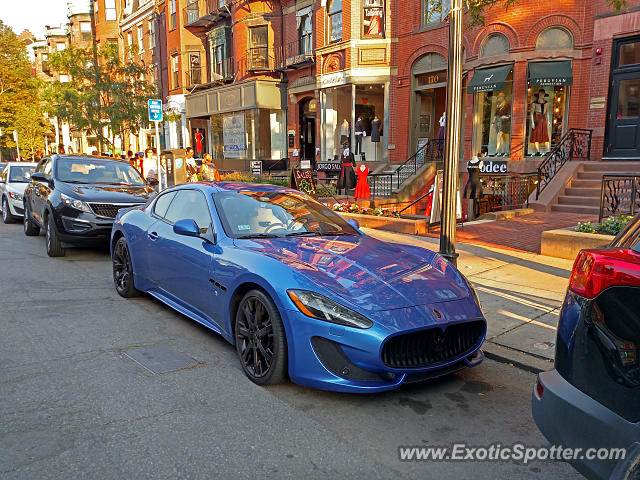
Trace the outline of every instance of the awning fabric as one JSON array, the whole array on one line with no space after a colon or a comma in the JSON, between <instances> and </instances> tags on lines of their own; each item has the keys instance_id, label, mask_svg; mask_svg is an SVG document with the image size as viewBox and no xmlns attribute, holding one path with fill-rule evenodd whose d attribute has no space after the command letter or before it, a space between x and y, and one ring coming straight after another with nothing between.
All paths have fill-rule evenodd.
<instances>
[{"instance_id":1,"label":"awning fabric","mask_svg":"<svg viewBox=\"0 0 640 480\"><path fill-rule=\"evenodd\" d=\"M572 75L571 61L555 61L553 62L532 62L528 64L529 72L529 80L531 86L559 86L572 85L573 78Z\"/></svg>"},{"instance_id":2,"label":"awning fabric","mask_svg":"<svg viewBox=\"0 0 640 480\"><path fill-rule=\"evenodd\" d=\"M467 86L467 92L471 94L486 92L503 90L505 81L512 68L512 65L505 65L501 66L479 69L476 70L472 79Z\"/></svg>"}]
</instances>

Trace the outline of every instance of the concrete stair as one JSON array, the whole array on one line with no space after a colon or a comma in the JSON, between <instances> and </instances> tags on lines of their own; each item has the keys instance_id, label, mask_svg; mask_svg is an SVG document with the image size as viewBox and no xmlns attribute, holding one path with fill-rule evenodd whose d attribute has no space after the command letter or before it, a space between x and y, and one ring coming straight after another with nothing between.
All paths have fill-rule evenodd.
<instances>
[{"instance_id":1,"label":"concrete stair","mask_svg":"<svg viewBox=\"0 0 640 480\"><path fill-rule=\"evenodd\" d=\"M574 177L569 181L564 190L557 198L556 202L551 207L552 211L598 216L600 207L600 201L602 177L604 174L619 173L629 173L640 174L640 159L636 162L622 162L604 161L584 162Z\"/></svg>"}]
</instances>

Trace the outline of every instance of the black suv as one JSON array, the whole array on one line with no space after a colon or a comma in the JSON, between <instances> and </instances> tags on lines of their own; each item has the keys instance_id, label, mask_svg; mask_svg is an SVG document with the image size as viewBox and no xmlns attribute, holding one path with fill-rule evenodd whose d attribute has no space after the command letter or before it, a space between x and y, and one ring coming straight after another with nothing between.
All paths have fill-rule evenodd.
<instances>
[{"instance_id":1,"label":"black suv","mask_svg":"<svg viewBox=\"0 0 640 480\"><path fill-rule=\"evenodd\" d=\"M155 191L152 185L147 183L137 170L127 162L106 157L89 157L69 155L53 155L40 161L33 174L24 194L24 231L27 236L38 236L42 227L46 233L46 251L51 258L65 255L64 243L73 244L91 244L107 242L110 236L114 219L119 209L145 204Z\"/></svg>"}]
</instances>

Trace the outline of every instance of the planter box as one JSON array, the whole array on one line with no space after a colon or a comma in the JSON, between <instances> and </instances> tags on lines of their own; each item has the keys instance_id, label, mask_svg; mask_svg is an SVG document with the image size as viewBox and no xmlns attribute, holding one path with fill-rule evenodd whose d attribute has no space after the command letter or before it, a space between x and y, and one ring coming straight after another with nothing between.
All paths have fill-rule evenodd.
<instances>
[{"instance_id":1,"label":"planter box","mask_svg":"<svg viewBox=\"0 0 640 480\"><path fill-rule=\"evenodd\" d=\"M597 248L608 245L615 237L610 235L583 233L567 229L548 230L542 233L541 248L541 255L549 256L573 260L577 257L578 252L583 249Z\"/></svg>"},{"instance_id":2,"label":"planter box","mask_svg":"<svg viewBox=\"0 0 640 480\"><path fill-rule=\"evenodd\" d=\"M426 234L428 225L428 220L417 220L378 216L348 213L342 212L335 212L347 219L353 218L358 221L361 227L379 229L399 233L417 235Z\"/></svg>"}]
</instances>

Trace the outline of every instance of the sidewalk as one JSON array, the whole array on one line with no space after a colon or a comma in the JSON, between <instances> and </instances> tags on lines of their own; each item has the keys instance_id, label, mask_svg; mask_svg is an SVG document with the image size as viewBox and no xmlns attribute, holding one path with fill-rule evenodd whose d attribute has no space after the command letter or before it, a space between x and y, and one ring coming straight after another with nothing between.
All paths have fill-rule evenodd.
<instances>
[{"instance_id":1,"label":"sidewalk","mask_svg":"<svg viewBox=\"0 0 640 480\"><path fill-rule=\"evenodd\" d=\"M573 261L537 255L533 253L503 249L492 246L483 246L459 243L456 248L459 254L458 267L476 288L488 323L487 339L483 348L488 357L515 365L533 372L538 372L552 368L555 349L556 330L559 311L565 296ZM440 250L438 238L420 237L370 229L363 229L367 234L384 241L421 246L436 251Z\"/></svg>"}]
</instances>

